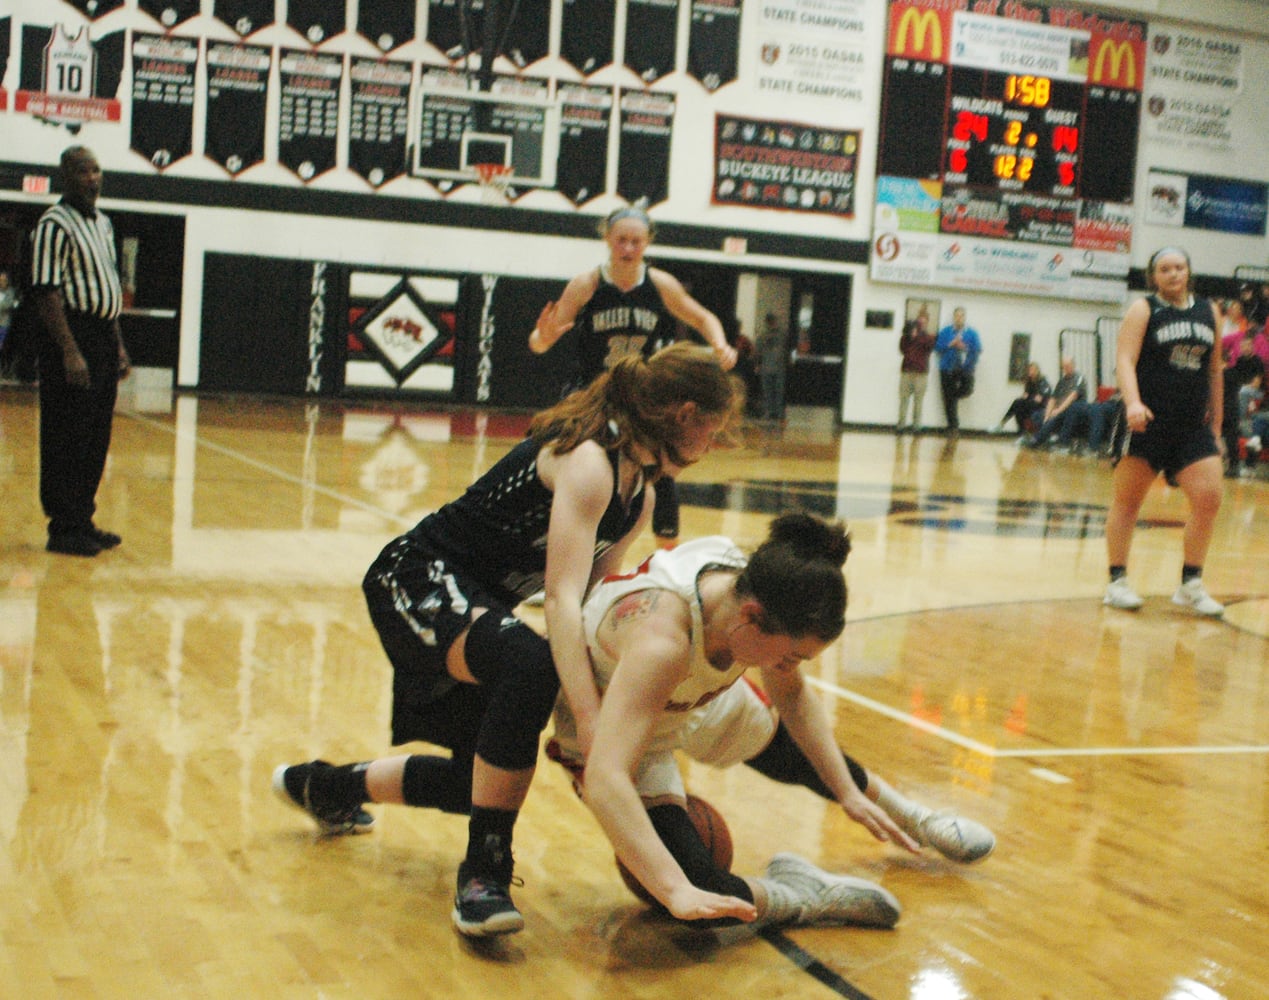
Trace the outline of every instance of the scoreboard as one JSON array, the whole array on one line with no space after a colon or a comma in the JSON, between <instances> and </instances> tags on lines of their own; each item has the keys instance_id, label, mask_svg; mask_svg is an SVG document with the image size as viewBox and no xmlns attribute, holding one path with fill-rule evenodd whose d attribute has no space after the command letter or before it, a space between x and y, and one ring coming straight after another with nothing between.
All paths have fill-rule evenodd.
<instances>
[{"instance_id":1,"label":"scoreboard","mask_svg":"<svg viewBox=\"0 0 1269 1000\"><path fill-rule=\"evenodd\" d=\"M968 0L897 0L890 4L878 156L872 271L877 280L1118 301L1125 289L1130 256L1133 190L1145 55L1145 23L1017 2L969 7ZM1009 16L978 12L986 6L1005 10Z\"/></svg>"}]
</instances>

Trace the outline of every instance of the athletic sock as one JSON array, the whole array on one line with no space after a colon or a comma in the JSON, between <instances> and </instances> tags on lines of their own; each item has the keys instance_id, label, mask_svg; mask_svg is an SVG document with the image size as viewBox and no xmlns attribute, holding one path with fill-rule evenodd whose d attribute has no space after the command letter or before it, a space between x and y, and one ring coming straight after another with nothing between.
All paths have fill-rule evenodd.
<instances>
[{"instance_id":1,"label":"athletic sock","mask_svg":"<svg viewBox=\"0 0 1269 1000\"><path fill-rule=\"evenodd\" d=\"M1202 567L1194 565L1187 564L1183 566L1181 578L1182 584L1188 583L1190 580L1200 578L1202 573Z\"/></svg>"},{"instance_id":2,"label":"athletic sock","mask_svg":"<svg viewBox=\"0 0 1269 1000\"><path fill-rule=\"evenodd\" d=\"M510 882L513 863L511 849L513 827L518 817L518 811L472 806L469 827L469 840L465 862L473 873L494 876L505 882Z\"/></svg>"},{"instance_id":3,"label":"athletic sock","mask_svg":"<svg viewBox=\"0 0 1269 1000\"><path fill-rule=\"evenodd\" d=\"M1109 567L1109 576L1110 582L1114 582L1127 576L1125 565L1113 565Z\"/></svg>"},{"instance_id":4,"label":"athletic sock","mask_svg":"<svg viewBox=\"0 0 1269 1000\"><path fill-rule=\"evenodd\" d=\"M876 804L885 812L910 836L924 846L926 842L920 830L920 823L933 812L928 808L902 795L886 783L877 781L878 795Z\"/></svg>"}]
</instances>

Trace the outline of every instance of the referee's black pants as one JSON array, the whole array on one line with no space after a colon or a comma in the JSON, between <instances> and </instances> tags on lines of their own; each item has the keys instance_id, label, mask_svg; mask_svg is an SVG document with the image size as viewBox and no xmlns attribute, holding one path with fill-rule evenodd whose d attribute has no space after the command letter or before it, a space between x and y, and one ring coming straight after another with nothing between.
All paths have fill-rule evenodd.
<instances>
[{"instance_id":1,"label":"referee's black pants","mask_svg":"<svg viewBox=\"0 0 1269 1000\"><path fill-rule=\"evenodd\" d=\"M67 311L68 325L89 369L90 385L86 388L68 385L61 351L46 339L40 354L39 389L40 413L40 497L51 535L70 534L92 530L96 494L102 477L110 442L118 382L119 350L112 321Z\"/></svg>"}]
</instances>

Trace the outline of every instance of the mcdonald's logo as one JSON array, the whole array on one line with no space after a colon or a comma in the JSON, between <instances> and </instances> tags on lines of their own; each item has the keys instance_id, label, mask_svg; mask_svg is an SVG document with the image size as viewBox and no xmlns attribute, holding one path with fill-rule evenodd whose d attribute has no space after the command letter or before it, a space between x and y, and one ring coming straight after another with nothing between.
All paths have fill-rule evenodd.
<instances>
[{"instance_id":1,"label":"mcdonald's logo","mask_svg":"<svg viewBox=\"0 0 1269 1000\"><path fill-rule=\"evenodd\" d=\"M935 61L942 61L944 42L943 24L938 14L933 10L919 10L914 7L908 7L899 14L899 7L892 7L892 20L893 32L889 49L891 55ZM898 13L897 21L893 20Z\"/></svg>"},{"instance_id":2,"label":"mcdonald's logo","mask_svg":"<svg viewBox=\"0 0 1269 1000\"><path fill-rule=\"evenodd\" d=\"M1107 37L1102 37L1092 68L1091 83L1112 86L1125 89L1137 89L1137 56L1134 44L1128 41L1122 41Z\"/></svg>"}]
</instances>

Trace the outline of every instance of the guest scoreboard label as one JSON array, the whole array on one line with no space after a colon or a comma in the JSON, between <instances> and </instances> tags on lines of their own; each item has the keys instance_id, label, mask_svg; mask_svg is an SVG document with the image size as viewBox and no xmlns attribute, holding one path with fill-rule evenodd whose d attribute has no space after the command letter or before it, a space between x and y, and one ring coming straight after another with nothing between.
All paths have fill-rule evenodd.
<instances>
[{"instance_id":1,"label":"guest scoreboard label","mask_svg":"<svg viewBox=\"0 0 1269 1000\"><path fill-rule=\"evenodd\" d=\"M968 0L898 0L890 4L878 160L872 272L874 279L1097 300L1118 300L1125 291L1129 261L1134 176L1145 59L1146 24L1069 9L1010 2L969 4Z\"/></svg>"}]
</instances>

